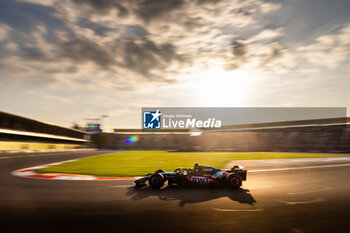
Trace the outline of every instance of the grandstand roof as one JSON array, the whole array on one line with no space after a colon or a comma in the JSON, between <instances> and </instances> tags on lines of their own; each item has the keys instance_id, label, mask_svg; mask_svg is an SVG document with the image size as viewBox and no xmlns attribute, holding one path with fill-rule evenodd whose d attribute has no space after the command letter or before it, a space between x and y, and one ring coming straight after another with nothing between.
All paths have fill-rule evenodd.
<instances>
[{"instance_id":1,"label":"grandstand roof","mask_svg":"<svg viewBox=\"0 0 350 233\"><path fill-rule=\"evenodd\" d=\"M26 117L10 113L2 111L0 111L0 117L1 115L1 114L10 116L19 118L35 122L44 124L53 126L61 128L70 130L75 131L80 133L89 134L90 134L90 133L83 131L67 127L61 126L54 124L41 121Z\"/></svg>"}]
</instances>

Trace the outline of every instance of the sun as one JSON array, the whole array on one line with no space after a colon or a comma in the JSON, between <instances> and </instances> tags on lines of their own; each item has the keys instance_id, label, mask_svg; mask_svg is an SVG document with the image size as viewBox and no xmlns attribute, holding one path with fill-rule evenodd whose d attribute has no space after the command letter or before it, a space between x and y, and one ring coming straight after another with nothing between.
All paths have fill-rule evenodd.
<instances>
[{"instance_id":1,"label":"sun","mask_svg":"<svg viewBox=\"0 0 350 233\"><path fill-rule=\"evenodd\" d=\"M220 67L215 67L198 74L196 81L196 94L197 101L200 105L205 106L231 107L234 106L243 106L247 104L246 100L249 94L252 77L246 72L242 70L226 71Z\"/></svg>"}]
</instances>

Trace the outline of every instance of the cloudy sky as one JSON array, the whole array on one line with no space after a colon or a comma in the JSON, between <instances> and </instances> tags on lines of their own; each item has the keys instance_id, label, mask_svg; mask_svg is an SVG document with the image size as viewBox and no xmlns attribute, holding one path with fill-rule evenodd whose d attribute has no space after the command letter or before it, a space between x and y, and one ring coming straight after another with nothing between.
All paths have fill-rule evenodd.
<instances>
[{"instance_id":1,"label":"cloudy sky","mask_svg":"<svg viewBox=\"0 0 350 233\"><path fill-rule=\"evenodd\" d=\"M84 118L94 118L104 115L109 115L104 121L106 129L140 127L140 107L178 107L232 107L236 106L261 107L305 106L350 107L350 1L344 0L139 0L0 0L0 110L6 111L53 123L70 126L73 121L85 123Z\"/></svg>"}]
</instances>

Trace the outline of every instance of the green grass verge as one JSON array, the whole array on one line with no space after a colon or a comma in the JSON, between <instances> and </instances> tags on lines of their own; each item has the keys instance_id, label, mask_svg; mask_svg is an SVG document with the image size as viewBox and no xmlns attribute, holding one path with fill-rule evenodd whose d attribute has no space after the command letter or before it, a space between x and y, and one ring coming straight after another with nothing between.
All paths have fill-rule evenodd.
<instances>
[{"instance_id":1,"label":"green grass verge","mask_svg":"<svg viewBox=\"0 0 350 233\"><path fill-rule=\"evenodd\" d=\"M85 158L70 162L55 166L37 170L36 171L40 173L61 173L84 174L100 176L115 176L119 177L126 176L138 176L153 172L160 168L171 171L179 167L192 167L196 162L200 164L221 168L222 167L231 160L262 159L293 158L344 156L340 154L313 154L291 153L247 152L177 152L155 151L129 151L125 152L115 153Z\"/></svg>"}]
</instances>

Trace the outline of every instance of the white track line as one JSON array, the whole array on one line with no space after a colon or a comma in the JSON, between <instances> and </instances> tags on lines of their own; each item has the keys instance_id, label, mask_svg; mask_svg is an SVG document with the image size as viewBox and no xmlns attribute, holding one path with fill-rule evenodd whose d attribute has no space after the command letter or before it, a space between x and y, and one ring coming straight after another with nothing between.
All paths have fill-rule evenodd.
<instances>
[{"instance_id":1,"label":"white track line","mask_svg":"<svg viewBox=\"0 0 350 233\"><path fill-rule=\"evenodd\" d=\"M223 212L257 212L265 210L263 208L251 209L227 209L215 208L211 209L213 210Z\"/></svg>"},{"instance_id":2,"label":"white track line","mask_svg":"<svg viewBox=\"0 0 350 233\"><path fill-rule=\"evenodd\" d=\"M334 187L327 187L319 189L311 190L304 191L298 192L292 192L286 194L290 195L296 195L309 193L320 192L328 190L332 190L337 188L336 186Z\"/></svg>"},{"instance_id":3,"label":"white track line","mask_svg":"<svg viewBox=\"0 0 350 233\"><path fill-rule=\"evenodd\" d=\"M324 168L339 167L343 167L350 166L350 163L345 163L347 164L338 164L324 165L306 166L300 167L282 168L264 169L252 170L248 170L248 173L261 172L281 171L290 170L308 169L319 168Z\"/></svg>"},{"instance_id":4,"label":"white track line","mask_svg":"<svg viewBox=\"0 0 350 233\"><path fill-rule=\"evenodd\" d=\"M324 198L315 198L317 199L306 201L302 201L296 202L288 201L278 200L278 202L285 203L283 204L290 205L306 204L308 204L322 202L326 201L326 199Z\"/></svg>"}]
</instances>

